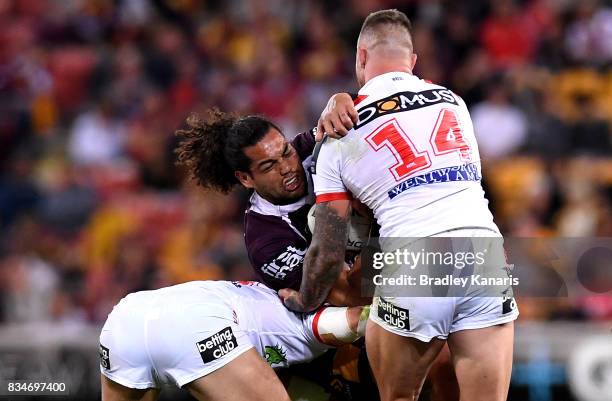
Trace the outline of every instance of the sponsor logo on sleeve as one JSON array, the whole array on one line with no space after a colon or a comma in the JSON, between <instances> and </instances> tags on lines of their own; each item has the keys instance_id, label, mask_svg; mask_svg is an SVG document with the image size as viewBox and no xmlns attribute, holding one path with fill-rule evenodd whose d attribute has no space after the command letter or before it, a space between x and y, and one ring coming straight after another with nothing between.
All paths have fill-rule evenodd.
<instances>
[{"instance_id":1,"label":"sponsor logo on sleeve","mask_svg":"<svg viewBox=\"0 0 612 401\"><path fill-rule=\"evenodd\" d=\"M410 330L409 315L409 310L401 308L387 301L380 297L377 306L377 311L378 317L388 324L398 329L407 331Z\"/></svg>"},{"instance_id":2,"label":"sponsor logo on sleeve","mask_svg":"<svg viewBox=\"0 0 612 401\"><path fill-rule=\"evenodd\" d=\"M417 92L399 92L362 107L358 110L359 120L354 128L356 129L379 117L399 112L413 110L437 104L444 103L458 105L456 98L450 90L441 88Z\"/></svg>"},{"instance_id":3,"label":"sponsor logo on sleeve","mask_svg":"<svg viewBox=\"0 0 612 401\"><path fill-rule=\"evenodd\" d=\"M100 363L103 368L107 370L110 370L111 366L110 361L110 354L109 349L104 346L101 344L99 344Z\"/></svg>"},{"instance_id":4,"label":"sponsor logo on sleeve","mask_svg":"<svg viewBox=\"0 0 612 401\"><path fill-rule=\"evenodd\" d=\"M264 264L261 269L264 273L277 279L284 279L288 273L290 273L298 266L302 264L306 253L306 249L299 249L289 245L283 253L282 253L271 262Z\"/></svg>"},{"instance_id":5,"label":"sponsor logo on sleeve","mask_svg":"<svg viewBox=\"0 0 612 401\"><path fill-rule=\"evenodd\" d=\"M205 339L196 343L199 352L204 363L208 363L218 359L228 354L239 346L231 328L231 327L227 327Z\"/></svg>"},{"instance_id":6,"label":"sponsor logo on sleeve","mask_svg":"<svg viewBox=\"0 0 612 401\"><path fill-rule=\"evenodd\" d=\"M273 346L265 346L264 349L266 361L271 365L283 364L287 364L286 352L283 347L277 344Z\"/></svg>"}]
</instances>

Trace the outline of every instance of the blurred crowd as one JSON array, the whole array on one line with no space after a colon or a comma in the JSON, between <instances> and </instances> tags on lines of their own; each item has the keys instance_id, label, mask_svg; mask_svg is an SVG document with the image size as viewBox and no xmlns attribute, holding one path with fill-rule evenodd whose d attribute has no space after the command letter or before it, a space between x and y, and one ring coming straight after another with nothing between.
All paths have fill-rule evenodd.
<instances>
[{"instance_id":1,"label":"blurred crowd","mask_svg":"<svg viewBox=\"0 0 612 401\"><path fill-rule=\"evenodd\" d=\"M312 127L331 93L357 90L353 77L355 42L363 19L373 10L395 7L405 12L413 22L418 76L447 86L464 98L471 111L483 161L486 188L497 222L506 236L612 237L612 2L600 0L411 0L345 0L323 1L293 0L0 0L0 322L54 321L65 324L102 323L113 305L126 293L197 279L247 279L252 277L243 243L242 217L248 194L242 190L227 196L205 193L187 181L174 164L175 132L188 114L216 106L226 111L264 114L278 123L289 137ZM532 308L526 299L523 318L546 319L559 318L612 319L612 295L555 300L545 307Z\"/></svg>"}]
</instances>

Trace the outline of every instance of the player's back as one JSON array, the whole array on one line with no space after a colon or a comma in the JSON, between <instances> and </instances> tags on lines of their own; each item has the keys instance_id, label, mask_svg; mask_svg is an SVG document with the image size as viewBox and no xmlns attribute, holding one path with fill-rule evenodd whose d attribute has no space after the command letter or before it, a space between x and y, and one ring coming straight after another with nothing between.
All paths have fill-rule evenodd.
<instances>
[{"instance_id":1,"label":"player's back","mask_svg":"<svg viewBox=\"0 0 612 401\"><path fill-rule=\"evenodd\" d=\"M409 73L391 72L372 78L360 91L356 107L359 114L359 123L341 140L327 139L318 156L314 177L317 202L340 198L338 193L347 190L373 210L383 237L423 237L462 227L479 227L497 231L480 183L481 173L479 153L469 113L462 99L446 88L426 82Z\"/></svg>"},{"instance_id":2,"label":"player's back","mask_svg":"<svg viewBox=\"0 0 612 401\"><path fill-rule=\"evenodd\" d=\"M275 291L258 282L202 281L194 281L154 290L137 292L128 295L115 307L111 316L116 314L115 325L119 324L126 328L124 331L133 334L136 342L145 342L155 344L169 344L177 342L177 338L186 338L193 334L198 341L203 340L206 336L198 334L220 329L217 333L207 337L214 339L222 335L229 329L234 340L223 340L233 349L232 341L236 344L243 342L240 335L248 337L248 342L275 368L310 360L324 352L329 347L319 342L311 330L313 315L295 314L284 307ZM159 354L163 354L159 359L165 362L174 358L172 347L159 347ZM144 326L150 328L145 339L141 338ZM137 352L139 347L131 347ZM215 342L214 347L222 346ZM212 352L220 353L211 347ZM131 316L128 320L125 316Z\"/></svg>"}]
</instances>

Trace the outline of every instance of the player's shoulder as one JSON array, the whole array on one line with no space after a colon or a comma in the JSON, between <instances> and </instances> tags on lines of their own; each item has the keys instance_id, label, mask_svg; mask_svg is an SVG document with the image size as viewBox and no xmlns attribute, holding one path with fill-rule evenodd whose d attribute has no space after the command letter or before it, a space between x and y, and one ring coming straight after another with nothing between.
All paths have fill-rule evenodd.
<instances>
[{"instance_id":1,"label":"player's shoulder","mask_svg":"<svg viewBox=\"0 0 612 401\"><path fill-rule=\"evenodd\" d=\"M335 138L325 135L321 141L316 144L312 154L311 162L311 166L316 165L318 159L321 153L330 153L333 155L337 155L340 150L341 145L346 142L347 138L351 136L354 132L354 129L349 130L347 135L341 138ZM310 172L314 174L317 173L311 169Z\"/></svg>"},{"instance_id":2,"label":"player's shoulder","mask_svg":"<svg viewBox=\"0 0 612 401\"><path fill-rule=\"evenodd\" d=\"M421 80L423 86L423 90L440 90L451 95L455 98L457 102L461 104L465 104L465 103L461 96L459 95L451 89L441 84L425 79L420 79L420 82Z\"/></svg>"},{"instance_id":3,"label":"player's shoulder","mask_svg":"<svg viewBox=\"0 0 612 401\"><path fill-rule=\"evenodd\" d=\"M260 293L266 296L272 294L276 300L278 298L274 290L264 283L258 281L248 280L239 280L235 281L228 281L227 283L231 285L234 290L237 294L245 296L250 293L244 290L248 290L252 293Z\"/></svg>"},{"instance_id":4,"label":"player's shoulder","mask_svg":"<svg viewBox=\"0 0 612 401\"><path fill-rule=\"evenodd\" d=\"M312 153L315 146L315 137L314 135L316 128L313 128L309 130L301 133L297 135L290 141L292 145L296 150L301 161L305 161Z\"/></svg>"},{"instance_id":5,"label":"player's shoulder","mask_svg":"<svg viewBox=\"0 0 612 401\"><path fill-rule=\"evenodd\" d=\"M420 78L416 76L412 76L412 79L408 80L405 85L399 85L399 92L414 93L424 93L439 94L443 96L446 95L449 97L453 97L457 100L461 98L449 88L439 83L426 79ZM390 91L394 92L393 90Z\"/></svg>"},{"instance_id":6,"label":"player's shoulder","mask_svg":"<svg viewBox=\"0 0 612 401\"><path fill-rule=\"evenodd\" d=\"M454 106L464 108L465 104L461 98L445 86L430 82L408 73L386 73L379 80L375 78L367 83L359 93L363 97L357 108L359 120L353 129L359 129L381 117L401 112L418 111L436 105Z\"/></svg>"},{"instance_id":7,"label":"player's shoulder","mask_svg":"<svg viewBox=\"0 0 612 401\"><path fill-rule=\"evenodd\" d=\"M354 129L351 129L346 136L337 139L328 136L324 136L323 140L317 143L314 149L310 162L309 171L313 178L317 176L318 166L324 165L328 167L336 165L342 158L344 153L343 150L347 143L356 135Z\"/></svg>"},{"instance_id":8,"label":"player's shoulder","mask_svg":"<svg viewBox=\"0 0 612 401\"><path fill-rule=\"evenodd\" d=\"M356 108L363 107L369 105L373 102L379 102L382 98L391 97L396 97L402 94L418 93L432 90L447 92L453 96L458 97L454 92L445 86L427 79L423 79L415 75L405 72L389 72L373 78L362 87L354 101Z\"/></svg>"}]
</instances>

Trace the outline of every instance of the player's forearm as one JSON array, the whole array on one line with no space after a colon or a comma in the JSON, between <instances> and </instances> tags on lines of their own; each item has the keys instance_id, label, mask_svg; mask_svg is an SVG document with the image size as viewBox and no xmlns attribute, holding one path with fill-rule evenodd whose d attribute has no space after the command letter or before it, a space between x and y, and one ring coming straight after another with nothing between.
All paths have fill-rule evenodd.
<instances>
[{"instance_id":1,"label":"player's forearm","mask_svg":"<svg viewBox=\"0 0 612 401\"><path fill-rule=\"evenodd\" d=\"M316 209L317 219L312 242L309 248L304 261L300 292L281 290L279 294L288 308L297 312L308 312L313 310L324 302L342 270L344 262L344 256L347 238L347 226L350 216L350 201L337 201L336 204L329 202L319 204Z\"/></svg>"},{"instance_id":2,"label":"player's forearm","mask_svg":"<svg viewBox=\"0 0 612 401\"><path fill-rule=\"evenodd\" d=\"M312 253L310 248L304 263L303 275L300 290L302 307L307 311L313 310L322 304L328 296L332 288L340 275L344 262L336 250L329 249L329 246L320 246L315 244Z\"/></svg>"},{"instance_id":3,"label":"player's forearm","mask_svg":"<svg viewBox=\"0 0 612 401\"><path fill-rule=\"evenodd\" d=\"M307 310L311 310L322 304L327 297L341 273L344 263L345 246L347 237L347 224L350 214L350 206L342 215L327 203L318 204L316 211L318 220L312 242L305 259L301 286L300 291L302 304Z\"/></svg>"},{"instance_id":4,"label":"player's forearm","mask_svg":"<svg viewBox=\"0 0 612 401\"><path fill-rule=\"evenodd\" d=\"M344 263L343 259L336 259L332 256L325 258L321 256L325 254L330 255L328 251L322 251L320 247L314 242L309 248L308 253L304 262L302 272L302 277L300 289L291 296L284 299L284 304L291 310L298 312L311 312L324 303L341 273Z\"/></svg>"}]
</instances>

